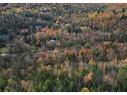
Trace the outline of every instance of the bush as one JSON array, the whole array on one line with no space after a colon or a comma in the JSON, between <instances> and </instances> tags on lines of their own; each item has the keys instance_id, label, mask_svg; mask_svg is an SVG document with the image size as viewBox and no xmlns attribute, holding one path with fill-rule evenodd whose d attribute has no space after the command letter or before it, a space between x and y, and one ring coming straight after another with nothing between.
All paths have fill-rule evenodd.
<instances>
[{"instance_id":1,"label":"bush","mask_svg":"<svg viewBox=\"0 0 127 95\"><path fill-rule=\"evenodd\" d=\"M0 90L3 91L7 84L7 81L4 77L0 76Z\"/></svg>"},{"instance_id":2,"label":"bush","mask_svg":"<svg viewBox=\"0 0 127 95\"><path fill-rule=\"evenodd\" d=\"M123 67L118 70L118 78L117 76L118 81L118 85L119 91L126 91L127 87L127 80L126 82L127 78L127 66Z\"/></svg>"}]
</instances>

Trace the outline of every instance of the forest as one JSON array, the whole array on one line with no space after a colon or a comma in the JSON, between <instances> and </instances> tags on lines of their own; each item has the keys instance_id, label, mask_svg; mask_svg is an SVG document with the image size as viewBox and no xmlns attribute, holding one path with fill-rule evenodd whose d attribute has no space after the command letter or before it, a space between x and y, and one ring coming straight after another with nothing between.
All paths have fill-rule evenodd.
<instances>
[{"instance_id":1,"label":"forest","mask_svg":"<svg viewBox=\"0 0 127 95\"><path fill-rule=\"evenodd\" d=\"M16 3L1 3L0 6L0 92L115 92L127 92L127 4L118 4L114 3L110 4L106 3L102 4L96 3L93 4L87 3L82 4L78 3L69 4L63 3L53 3L49 4L47 3L43 4L35 3L24 3L20 4Z\"/></svg>"}]
</instances>

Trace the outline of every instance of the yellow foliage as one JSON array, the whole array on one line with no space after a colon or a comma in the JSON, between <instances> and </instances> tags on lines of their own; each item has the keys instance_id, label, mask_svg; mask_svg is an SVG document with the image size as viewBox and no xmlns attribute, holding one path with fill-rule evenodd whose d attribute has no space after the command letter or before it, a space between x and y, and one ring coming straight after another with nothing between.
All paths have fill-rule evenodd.
<instances>
[{"instance_id":1,"label":"yellow foliage","mask_svg":"<svg viewBox=\"0 0 127 95\"><path fill-rule=\"evenodd\" d=\"M88 64L93 65L97 64L96 63L95 60L91 59Z\"/></svg>"},{"instance_id":2,"label":"yellow foliage","mask_svg":"<svg viewBox=\"0 0 127 95\"><path fill-rule=\"evenodd\" d=\"M92 20L96 19L96 18L98 14L97 12L93 12L95 13L90 13L89 15L90 19L94 19Z\"/></svg>"},{"instance_id":3,"label":"yellow foliage","mask_svg":"<svg viewBox=\"0 0 127 95\"><path fill-rule=\"evenodd\" d=\"M87 87L83 87L85 88L82 88L81 92L90 92L88 88Z\"/></svg>"},{"instance_id":4,"label":"yellow foliage","mask_svg":"<svg viewBox=\"0 0 127 95\"><path fill-rule=\"evenodd\" d=\"M16 13L18 13L22 12L22 9L20 8L19 7L16 11Z\"/></svg>"}]
</instances>

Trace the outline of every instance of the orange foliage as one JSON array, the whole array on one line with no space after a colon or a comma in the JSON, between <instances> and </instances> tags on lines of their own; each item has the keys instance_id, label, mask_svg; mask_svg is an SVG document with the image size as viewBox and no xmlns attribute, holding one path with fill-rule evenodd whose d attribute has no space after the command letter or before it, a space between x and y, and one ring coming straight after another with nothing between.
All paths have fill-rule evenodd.
<instances>
[{"instance_id":1,"label":"orange foliage","mask_svg":"<svg viewBox=\"0 0 127 95\"><path fill-rule=\"evenodd\" d=\"M53 29L52 29L45 27L47 28L41 29L41 32L43 32L47 35L45 36L48 37L54 38L58 32L61 32Z\"/></svg>"},{"instance_id":2,"label":"orange foliage","mask_svg":"<svg viewBox=\"0 0 127 95\"><path fill-rule=\"evenodd\" d=\"M110 10L114 9L118 10L122 8L127 8L127 4L119 4L115 3L117 4L110 4L108 8L108 10Z\"/></svg>"},{"instance_id":3,"label":"orange foliage","mask_svg":"<svg viewBox=\"0 0 127 95\"><path fill-rule=\"evenodd\" d=\"M93 78L93 73L89 72L91 73L88 74L84 77L83 78L84 81L87 82L91 81Z\"/></svg>"},{"instance_id":4,"label":"orange foliage","mask_svg":"<svg viewBox=\"0 0 127 95\"><path fill-rule=\"evenodd\" d=\"M64 53L66 57L71 57L76 55L74 51L72 50L65 50Z\"/></svg>"},{"instance_id":5,"label":"orange foliage","mask_svg":"<svg viewBox=\"0 0 127 95\"><path fill-rule=\"evenodd\" d=\"M82 57L86 55L86 56L91 54L92 50L91 52L91 49L87 48L81 48L81 50L79 52L79 56L83 56Z\"/></svg>"},{"instance_id":6,"label":"orange foliage","mask_svg":"<svg viewBox=\"0 0 127 95\"><path fill-rule=\"evenodd\" d=\"M105 74L103 80L106 81L111 81L111 79L108 73L106 76Z\"/></svg>"},{"instance_id":7,"label":"orange foliage","mask_svg":"<svg viewBox=\"0 0 127 95\"><path fill-rule=\"evenodd\" d=\"M46 53L42 53L38 55L36 62L38 63L42 63L45 57L46 59L47 55Z\"/></svg>"}]
</instances>

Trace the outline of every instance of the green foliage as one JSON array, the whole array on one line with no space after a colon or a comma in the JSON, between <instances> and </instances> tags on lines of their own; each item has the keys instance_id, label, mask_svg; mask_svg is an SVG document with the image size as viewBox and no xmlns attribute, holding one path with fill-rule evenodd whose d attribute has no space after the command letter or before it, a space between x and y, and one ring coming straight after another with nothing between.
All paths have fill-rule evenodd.
<instances>
[{"instance_id":1,"label":"green foliage","mask_svg":"<svg viewBox=\"0 0 127 95\"><path fill-rule=\"evenodd\" d=\"M90 46L91 48L90 43L86 43L84 47L86 48L90 48Z\"/></svg>"},{"instance_id":2,"label":"green foliage","mask_svg":"<svg viewBox=\"0 0 127 95\"><path fill-rule=\"evenodd\" d=\"M106 10L107 6L105 5L102 6L102 7L98 9L98 13L103 12Z\"/></svg>"},{"instance_id":3,"label":"green foliage","mask_svg":"<svg viewBox=\"0 0 127 95\"><path fill-rule=\"evenodd\" d=\"M0 80L0 91L40 91L49 92L55 91L59 92L64 91L70 92L81 91L85 92L94 91L126 91L127 89L127 50L127 39L126 22L127 18L126 9L127 4L120 4L120 6L113 4L30 4L24 5L17 4L16 7L10 6L2 8L0 16ZM59 29L55 29L56 26Z\"/></svg>"},{"instance_id":4,"label":"green foliage","mask_svg":"<svg viewBox=\"0 0 127 95\"><path fill-rule=\"evenodd\" d=\"M56 34L56 38L57 40L61 40L62 36L61 33L57 32Z\"/></svg>"},{"instance_id":5,"label":"green foliage","mask_svg":"<svg viewBox=\"0 0 127 95\"><path fill-rule=\"evenodd\" d=\"M7 84L7 81L4 77L0 76L0 91L3 91Z\"/></svg>"},{"instance_id":6,"label":"green foliage","mask_svg":"<svg viewBox=\"0 0 127 95\"><path fill-rule=\"evenodd\" d=\"M126 12L126 9L124 8L122 8L122 12Z\"/></svg>"},{"instance_id":7,"label":"green foliage","mask_svg":"<svg viewBox=\"0 0 127 95\"><path fill-rule=\"evenodd\" d=\"M127 66L123 67L118 70L118 78L117 76L118 80L118 82L119 86L118 84L119 91L126 91L127 87L127 80L126 82L127 78Z\"/></svg>"},{"instance_id":8,"label":"green foliage","mask_svg":"<svg viewBox=\"0 0 127 95\"><path fill-rule=\"evenodd\" d=\"M64 91L63 90L64 88L62 84L62 79L61 81L58 77L56 80L56 86L55 90L58 92Z\"/></svg>"}]
</instances>

